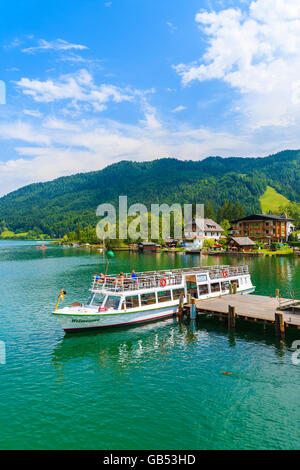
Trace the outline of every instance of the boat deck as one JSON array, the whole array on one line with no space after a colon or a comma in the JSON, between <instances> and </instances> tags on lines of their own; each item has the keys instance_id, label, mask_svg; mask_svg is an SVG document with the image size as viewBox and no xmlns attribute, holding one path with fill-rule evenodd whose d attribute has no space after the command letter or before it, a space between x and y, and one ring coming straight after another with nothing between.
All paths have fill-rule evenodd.
<instances>
[{"instance_id":1,"label":"boat deck","mask_svg":"<svg viewBox=\"0 0 300 470\"><path fill-rule=\"evenodd\" d=\"M94 276L91 290L94 292L103 292L104 290L112 292L133 291L145 289L163 287L164 282L166 287L181 286L185 275L209 274L210 279L224 279L224 271L227 278L244 275L248 275L248 266L231 266L223 265L219 266L197 267L168 270L141 272L136 273L136 278L132 278L131 273L108 275L99 280Z\"/></svg>"}]
</instances>

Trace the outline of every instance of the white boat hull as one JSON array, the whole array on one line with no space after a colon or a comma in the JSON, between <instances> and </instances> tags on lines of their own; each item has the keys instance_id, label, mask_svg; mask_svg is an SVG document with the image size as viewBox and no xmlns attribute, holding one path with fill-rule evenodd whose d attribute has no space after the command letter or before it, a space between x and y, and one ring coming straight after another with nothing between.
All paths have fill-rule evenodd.
<instances>
[{"instance_id":1,"label":"white boat hull","mask_svg":"<svg viewBox=\"0 0 300 470\"><path fill-rule=\"evenodd\" d=\"M65 332L69 333L74 332L78 332L103 328L132 325L137 324L154 321L173 316L178 310L178 305L162 308L145 311L115 314L77 315L67 314L58 314L57 316Z\"/></svg>"}]
</instances>

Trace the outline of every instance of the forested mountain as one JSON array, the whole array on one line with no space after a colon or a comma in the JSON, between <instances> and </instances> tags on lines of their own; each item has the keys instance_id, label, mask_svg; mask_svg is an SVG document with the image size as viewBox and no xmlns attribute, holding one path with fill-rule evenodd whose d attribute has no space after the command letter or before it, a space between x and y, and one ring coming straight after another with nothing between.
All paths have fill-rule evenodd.
<instances>
[{"instance_id":1,"label":"forested mountain","mask_svg":"<svg viewBox=\"0 0 300 470\"><path fill-rule=\"evenodd\" d=\"M124 161L111 165L100 171L92 172L59 178L51 182L32 184L15 191L0 199L0 221L5 221L6 226L13 231L19 230L27 231L35 227L50 235L61 235L75 229L79 220L82 226L96 223L95 209L98 205L105 202L118 203L118 195L128 195L128 205L135 203L145 203L149 208L151 203L203 203L210 202L216 214L225 201L242 204L246 213L261 212L259 199L269 185L291 201L300 202L300 151L284 151L266 158L230 158L212 157L199 161L182 161L171 158L139 163Z\"/></svg>"}]
</instances>

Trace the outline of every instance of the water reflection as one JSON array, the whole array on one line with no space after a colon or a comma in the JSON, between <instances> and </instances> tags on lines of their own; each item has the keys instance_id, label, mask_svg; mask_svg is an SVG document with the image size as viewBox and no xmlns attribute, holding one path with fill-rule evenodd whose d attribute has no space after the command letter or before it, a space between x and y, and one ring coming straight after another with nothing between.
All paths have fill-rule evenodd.
<instances>
[{"instance_id":1,"label":"water reflection","mask_svg":"<svg viewBox=\"0 0 300 470\"><path fill-rule=\"evenodd\" d=\"M182 354L190 348L195 348L197 355L201 355L201 349L209 347L211 341L218 337L219 339L227 338L229 347L235 349L241 341L245 343L262 344L273 349L277 357L282 357L290 346L295 338L292 331L285 343L276 340L273 326L266 328L262 325L242 324L233 332L228 332L227 327L217 320L203 318L187 322L179 322L175 319L169 319L162 321L132 328L124 328L116 330L105 330L105 332L69 335L65 336L55 348L52 354L52 363L56 371L61 375L63 367L72 361L83 360L96 362L99 369L109 367L120 372L137 366L146 361L166 360L171 352Z\"/></svg>"},{"instance_id":2,"label":"water reflection","mask_svg":"<svg viewBox=\"0 0 300 470\"><path fill-rule=\"evenodd\" d=\"M62 338L61 342L55 348L52 355L52 362L56 369L68 362L79 358L92 359L97 361L99 366L105 367L108 362L116 366L128 368L141 360L146 360L151 357L167 356L171 349L185 347L192 343L197 343L207 341L208 335L205 331L198 330L195 322L189 324L179 323L174 318L133 328L124 328L116 330L107 330L104 332L84 334L68 335Z\"/></svg>"}]
</instances>

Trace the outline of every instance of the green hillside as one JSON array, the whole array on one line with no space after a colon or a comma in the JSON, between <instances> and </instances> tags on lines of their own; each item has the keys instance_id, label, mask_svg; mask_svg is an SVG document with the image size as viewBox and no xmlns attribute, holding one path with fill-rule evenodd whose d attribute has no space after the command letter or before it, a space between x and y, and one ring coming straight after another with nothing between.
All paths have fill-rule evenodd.
<instances>
[{"instance_id":1,"label":"green hillside","mask_svg":"<svg viewBox=\"0 0 300 470\"><path fill-rule=\"evenodd\" d=\"M239 202L244 208L246 213L261 212L261 199L269 186L291 201L300 201L300 151L285 151L265 158L230 158L212 157L197 161L182 161L172 158L155 160L151 162L138 162L123 161L109 166L99 171L59 178L51 182L32 184L15 191L0 199L0 224L15 232L27 232L34 228L52 236L62 235L76 228L79 220L83 226L96 223L95 209L98 205L105 202L118 203L118 195L128 195L128 205L135 203L143 203L150 207L151 203L204 203L210 201L216 214L225 201Z\"/></svg>"},{"instance_id":2,"label":"green hillside","mask_svg":"<svg viewBox=\"0 0 300 470\"><path fill-rule=\"evenodd\" d=\"M287 206L290 202L287 198L279 193L273 188L269 186L267 186L267 188L263 195L260 197L260 201L262 210L263 213L267 213L270 211L274 212L278 211L281 207Z\"/></svg>"}]
</instances>

